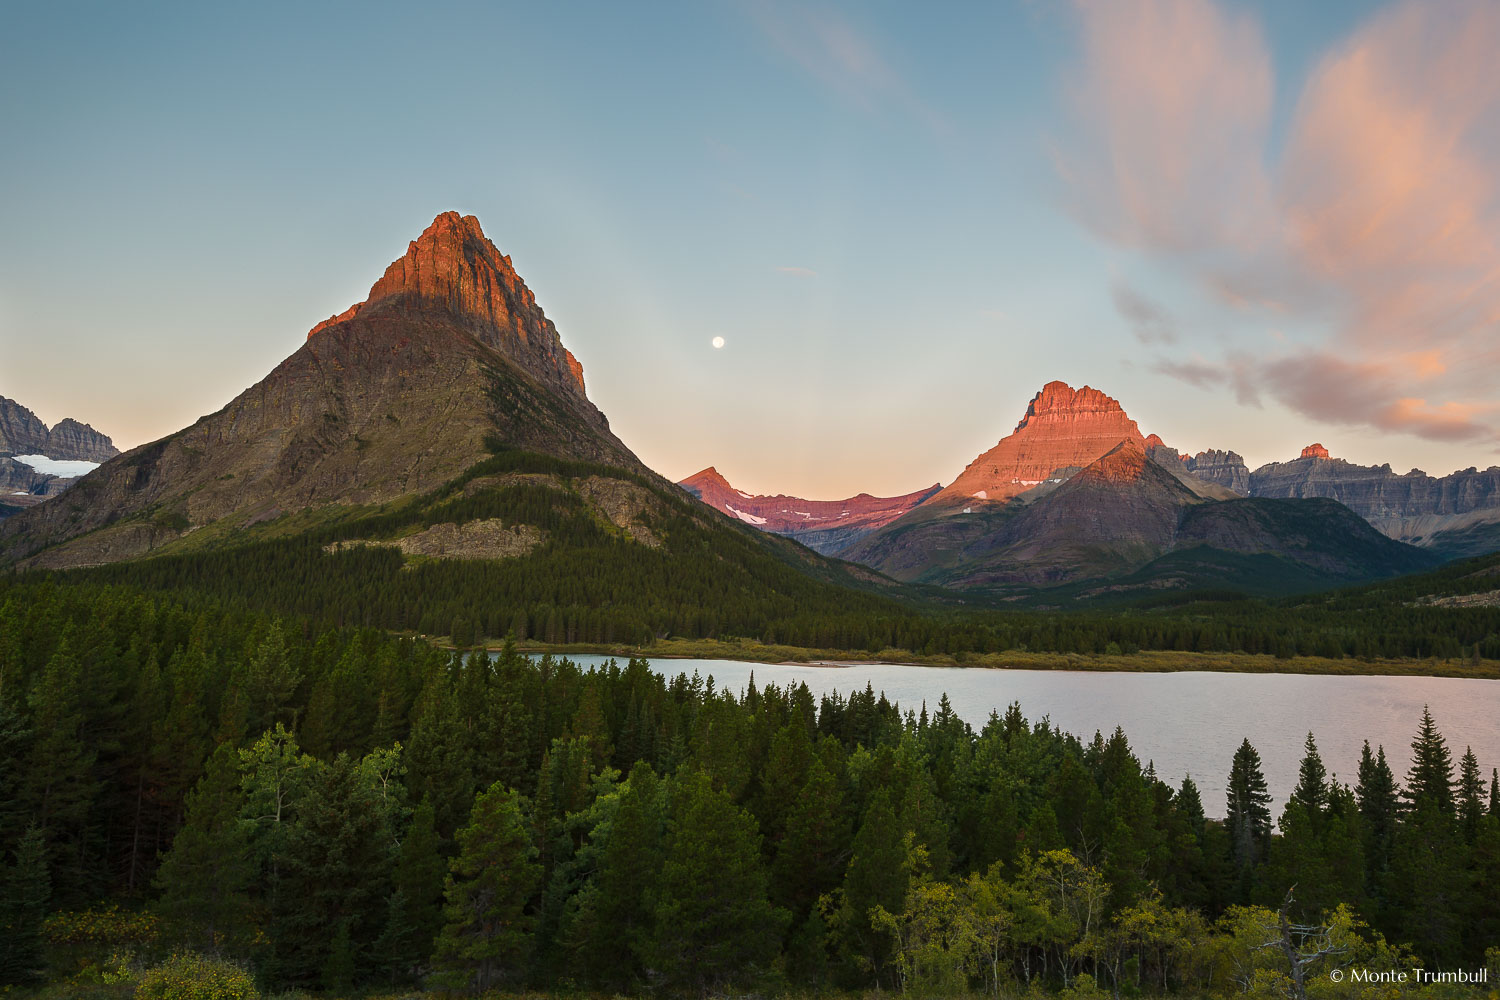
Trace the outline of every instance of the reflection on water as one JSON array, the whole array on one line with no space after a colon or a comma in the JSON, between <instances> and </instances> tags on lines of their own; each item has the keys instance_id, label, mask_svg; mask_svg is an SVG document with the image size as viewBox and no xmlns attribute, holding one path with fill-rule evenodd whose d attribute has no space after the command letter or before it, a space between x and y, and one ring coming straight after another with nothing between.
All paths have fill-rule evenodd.
<instances>
[{"instance_id":1,"label":"reflection on water","mask_svg":"<svg viewBox=\"0 0 1500 1000\"><path fill-rule=\"evenodd\" d=\"M657 673L713 676L719 687L742 692L753 673L757 685L806 683L814 695L863 689L868 683L904 708L934 707L945 691L956 713L976 728L1016 700L1031 721L1049 716L1055 726L1089 741L1095 731L1123 727L1142 763L1153 761L1159 776L1175 785L1188 773L1199 786L1207 814L1222 817L1232 754L1246 736L1260 752L1276 815L1295 785L1306 733L1313 731L1327 769L1352 786L1363 741L1384 746L1392 768L1401 780L1410 764L1410 748L1424 704L1429 706L1457 761L1466 746L1472 746L1486 778L1500 762L1500 681L1446 678L1330 676L1206 672L1116 673L871 665L820 667L721 660L665 659L651 661ZM608 661L605 655L576 655L568 657L586 669Z\"/></svg>"}]
</instances>

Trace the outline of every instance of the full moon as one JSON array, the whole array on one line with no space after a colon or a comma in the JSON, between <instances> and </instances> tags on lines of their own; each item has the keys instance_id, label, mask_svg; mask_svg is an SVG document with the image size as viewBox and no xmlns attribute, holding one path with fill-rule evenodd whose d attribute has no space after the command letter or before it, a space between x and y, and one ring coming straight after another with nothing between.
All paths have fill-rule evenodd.
<instances>
[{"instance_id":1,"label":"full moon","mask_svg":"<svg viewBox=\"0 0 1500 1000\"><path fill-rule=\"evenodd\" d=\"M716 349L722 349L725 345L725 339L721 336L716 336L711 340L712 346Z\"/></svg>"}]
</instances>

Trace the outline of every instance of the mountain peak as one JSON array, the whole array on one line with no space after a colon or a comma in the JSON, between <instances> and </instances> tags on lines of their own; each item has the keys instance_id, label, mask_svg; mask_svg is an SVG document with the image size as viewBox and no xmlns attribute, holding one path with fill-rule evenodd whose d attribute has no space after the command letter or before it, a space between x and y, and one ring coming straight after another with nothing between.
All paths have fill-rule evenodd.
<instances>
[{"instance_id":1,"label":"mountain peak","mask_svg":"<svg viewBox=\"0 0 1500 1000\"><path fill-rule=\"evenodd\" d=\"M1320 443L1313 443L1303 448L1299 457L1304 459L1308 458L1323 459L1330 459L1330 452Z\"/></svg>"},{"instance_id":2,"label":"mountain peak","mask_svg":"<svg viewBox=\"0 0 1500 1000\"><path fill-rule=\"evenodd\" d=\"M1063 381L1052 381L1035 394L1014 431L972 462L942 494L954 499L1002 501L1048 481L1060 469L1086 467L1126 439L1142 450L1146 443L1134 420L1129 418L1117 400L1087 385L1075 390Z\"/></svg>"},{"instance_id":3,"label":"mountain peak","mask_svg":"<svg viewBox=\"0 0 1500 1000\"><path fill-rule=\"evenodd\" d=\"M537 304L533 293L518 276L508 256L502 254L485 235L478 219L451 211L440 214L372 286L367 300L314 326L308 335L310 339L328 328L349 322L374 310L437 313L459 322L484 343L504 353L544 383L585 397L582 365L562 344L555 328Z\"/></svg>"},{"instance_id":4,"label":"mountain peak","mask_svg":"<svg viewBox=\"0 0 1500 1000\"><path fill-rule=\"evenodd\" d=\"M686 485L691 484L697 486L707 483L712 483L727 488L731 488L729 483L725 477L717 471L716 467L710 466L680 481L679 485Z\"/></svg>"},{"instance_id":5,"label":"mountain peak","mask_svg":"<svg viewBox=\"0 0 1500 1000\"><path fill-rule=\"evenodd\" d=\"M1080 471L1075 478L1081 482L1089 480L1112 483L1128 483L1137 481L1143 476L1148 459L1145 450L1135 441L1125 439L1108 452Z\"/></svg>"},{"instance_id":6,"label":"mountain peak","mask_svg":"<svg viewBox=\"0 0 1500 1000\"><path fill-rule=\"evenodd\" d=\"M1031 400L1026 413L1016 427L1017 432L1028 425L1034 418L1058 414L1100 413L1104 414L1115 413L1123 415L1123 410L1118 401L1098 390L1086 385L1076 390L1063 381L1056 380L1046 384Z\"/></svg>"}]
</instances>

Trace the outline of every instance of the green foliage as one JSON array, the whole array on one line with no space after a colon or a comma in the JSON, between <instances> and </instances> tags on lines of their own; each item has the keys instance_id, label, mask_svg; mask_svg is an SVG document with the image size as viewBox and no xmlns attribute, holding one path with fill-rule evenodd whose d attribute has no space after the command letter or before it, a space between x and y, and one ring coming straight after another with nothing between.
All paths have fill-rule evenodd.
<instances>
[{"instance_id":1,"label":"green foliage","mask_svg":"<svg viewBox=\"0 0 1500 1000\"><path fill-rule=\"evenodd\" d=\"M527 954L532 920L528 904L542 874L528 833L518 794L497 782L475 798L469 823L457 832L458 854L453 861L446 889L445 924L436 942L436 959L450 985L483 991L503 980L518 978Z\"/></svg>"},{"instance_id":2,"label":"green foliage","mask_svg":"<svg viewBox=\"0 0 1500 1000\"><path fill-rule=\"evenodd\" d=\"M45 967L41 947L43 922L50 893L43 838L39 827L32 826L23 836L14 853L0 868L0 986L25 985L39 980Z\"/></svg>"},{"instance_id":3,"label":"green foliage","mask_svg":"<svg viewBox=\"0 0 1500 1000\"><path fill-rule=\"evenodd\" d=\"M787 918L785 911L774 909L767 898L765 871L759 856L760 838L753 818L722 791L715 788L707 774L696 771L675 784L664 844L664 860L654 885L656 935L651 947L654 966L669 983L699 992L765 969L775 956Z\"/></svg>"},{"instance_id":4,"label":"green foliage","mask_svg":"<svg viewBox=\"0 0 1500 1000\"><path fill-rule=\"evenodd\" d=\"M245 806L238 755L230 748L222 745L210 759L203 777L187 797L185 820L160 864L155 881L161 892L160 912L173 923L180 938L200 950L214 954L243 952L250 907L249 892L254 875L249 832L241 819Z\"/></svg>"},{"instance_id":5,"label":"green foliage","mask_svg":"<svg viewBox=\"0 0 1500 1000\"><path fill-rule=\"evenodd\" d=\"M226 960L190 953L176 956L158 966L149 969L142 975L135 994L137 1000L259 1000L260 996L252 976L242 967Z\"/></svg>"},{"instance_id":6,"label":"green foliage","mask_svg":"<svg viewBox=\"0 0 1500 1000\"><path fill-rule=\"evenodd\" d=\"M870 688L816 698L803 686L723 691L704 677L660 677L640 658L587 671L556 657L457 655L416 641L114 588L0 581L0 782L15 798L0 804L3 947L8 969L67 980L68 996L122 990L158 944L126 928L161 915L160 942L249 960L267 987L359 991L443 979L459 986L659 992L841 986L921 993L1268 993L1290 982L1265 944L1263 918L1296 883L1295 920L1340 926L1359 955L1448 967L1482 962L1500 930L1500 785L1469 752L1455 764L1433 719L1420 721L1411 790L1402 795L1380 748L1364 753L1354 791L1331 779L1309 742L1295 795L1272 830L1258 755L1244 743L1230 775L1231 817L1206 818L1194 783L1169 788L1117 733L1084 744L1012 706L975 729L940 699L934 711L906 712ZM27 934L42 920L41 958Z\"/></svg>"}]
</instances>

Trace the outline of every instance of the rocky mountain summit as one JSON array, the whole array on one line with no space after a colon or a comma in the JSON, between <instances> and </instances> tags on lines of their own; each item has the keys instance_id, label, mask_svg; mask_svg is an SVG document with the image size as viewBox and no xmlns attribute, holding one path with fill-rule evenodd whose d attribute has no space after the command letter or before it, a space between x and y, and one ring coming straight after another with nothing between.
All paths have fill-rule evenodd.
<instances>
[{"instance_id":1,"label":"rocky mountain summit","mask_svg":"<svg viewBox=\"0 0 1500 1000\"><path fill-rule=\"evenodd\" d=\"M936 500L963 500L1004 501L1054 479L1056 470L1086 466L1126 439L1144 450L1145 438L1116 400L1086 385L1076 390L1063 382L1054 380L1043 387L1032 399L1014 431L978 457L953 482L938 494Z\"/></svg>"},{"instance_id":2,"label":"rocky mountain summit","mask_svg":"<svg viewBox=\"0 0 1500 1000\"><path fill-rule=\"evenodd\" d=\"M62 461L84 461L102 463L120 454L109 437L99 432L89 425L66 417L50 429L26 406L0 395L0 456L39 455Z\"/></svg>"},{"instance_id":3,"label":"rocky mountain summit","mask_svg":"<svg viewBox=\"0 0 1500 1000\"><path fill-rule=\"evenodd\" d=\"M1270 593L1378 577L1425 568L1432 558L1384 537L1344 507L1327 501L1258 500L1242 496L1249 479L1242 458L1231 452L1180 453L1154 434L1144 437L1117 401L1089 387L1078 390L1054 381L1033 398L1015 432L973 462L952 485L841 551L839 557L863 563L900 580L965 588L1069 588L1084 595L1198 586L1229 586Z\"/></svg>"},{"instance_id":4,"label":"rocky mountain summit","mask_svg":"<svg viewBox=\"0 0 1500 1000\"><path fill-rule=\"evenodd\" d=\"M1242 456L1233 451L1205 450L1185 460L1185 467L1197 478L1218 484L1242 496L1250 494L1250 472Z\"/></svg>"},{"instance_id":5,"label":"rocky mountain summit","mask_svg":"<svg viewBox=\"0 0 1500 1000\"><path fill-rule=\"evenodd\" d=\"M308 333L309 340L326 330L343 326L357 317L374 315L427 317L442 313L473 334L480 342L499 351L548 388L558 390L571 402L582 402L581 412L597 425L605 426L602 416L587 400L581 363L563 345L554 325L537 304L534 295L514 270L510 257L502 254L484 234L477 218L450 212L440 214L418 239L410 243L405 255L391 264L371 289L366 300L314 326Z\"/></svg>"},{"instance_id":6,"label":"rocky mountain summit","mask_svg":"<svg viewBox=\"0 0 1500 1000\"><path fill-rule=\"evenodd\" d=\"M709 467L679 482L679 486L705 503L757 528L793 538L824 554L833 554L904 514L939 491L939 484L901 496L882 498L863 493L842 500L822 501L782 495L769 496L751 495L734 488L715 468Z\"/></svg>"},{"instance_id":7,"label":"rocky mountain summit","mask_svg":"<svg viewBox=\"0 0 1500 1000\"><path fill-rule=\"evenodd\" d=\"M183 430L109 461L64 496L8 519L0 529L0 561L15 561L46 550L39 564L67 566L130 559L210 528L210 535L227 534L301 510L374 505L432 490L504 446L646 473L644 466L609 430L607 421L585 396L581 369L504 255L485 237L475 218L445 212L388 268L365 301L314 327L301 348L220 410Z\"/></svg>"}]
</instances>

